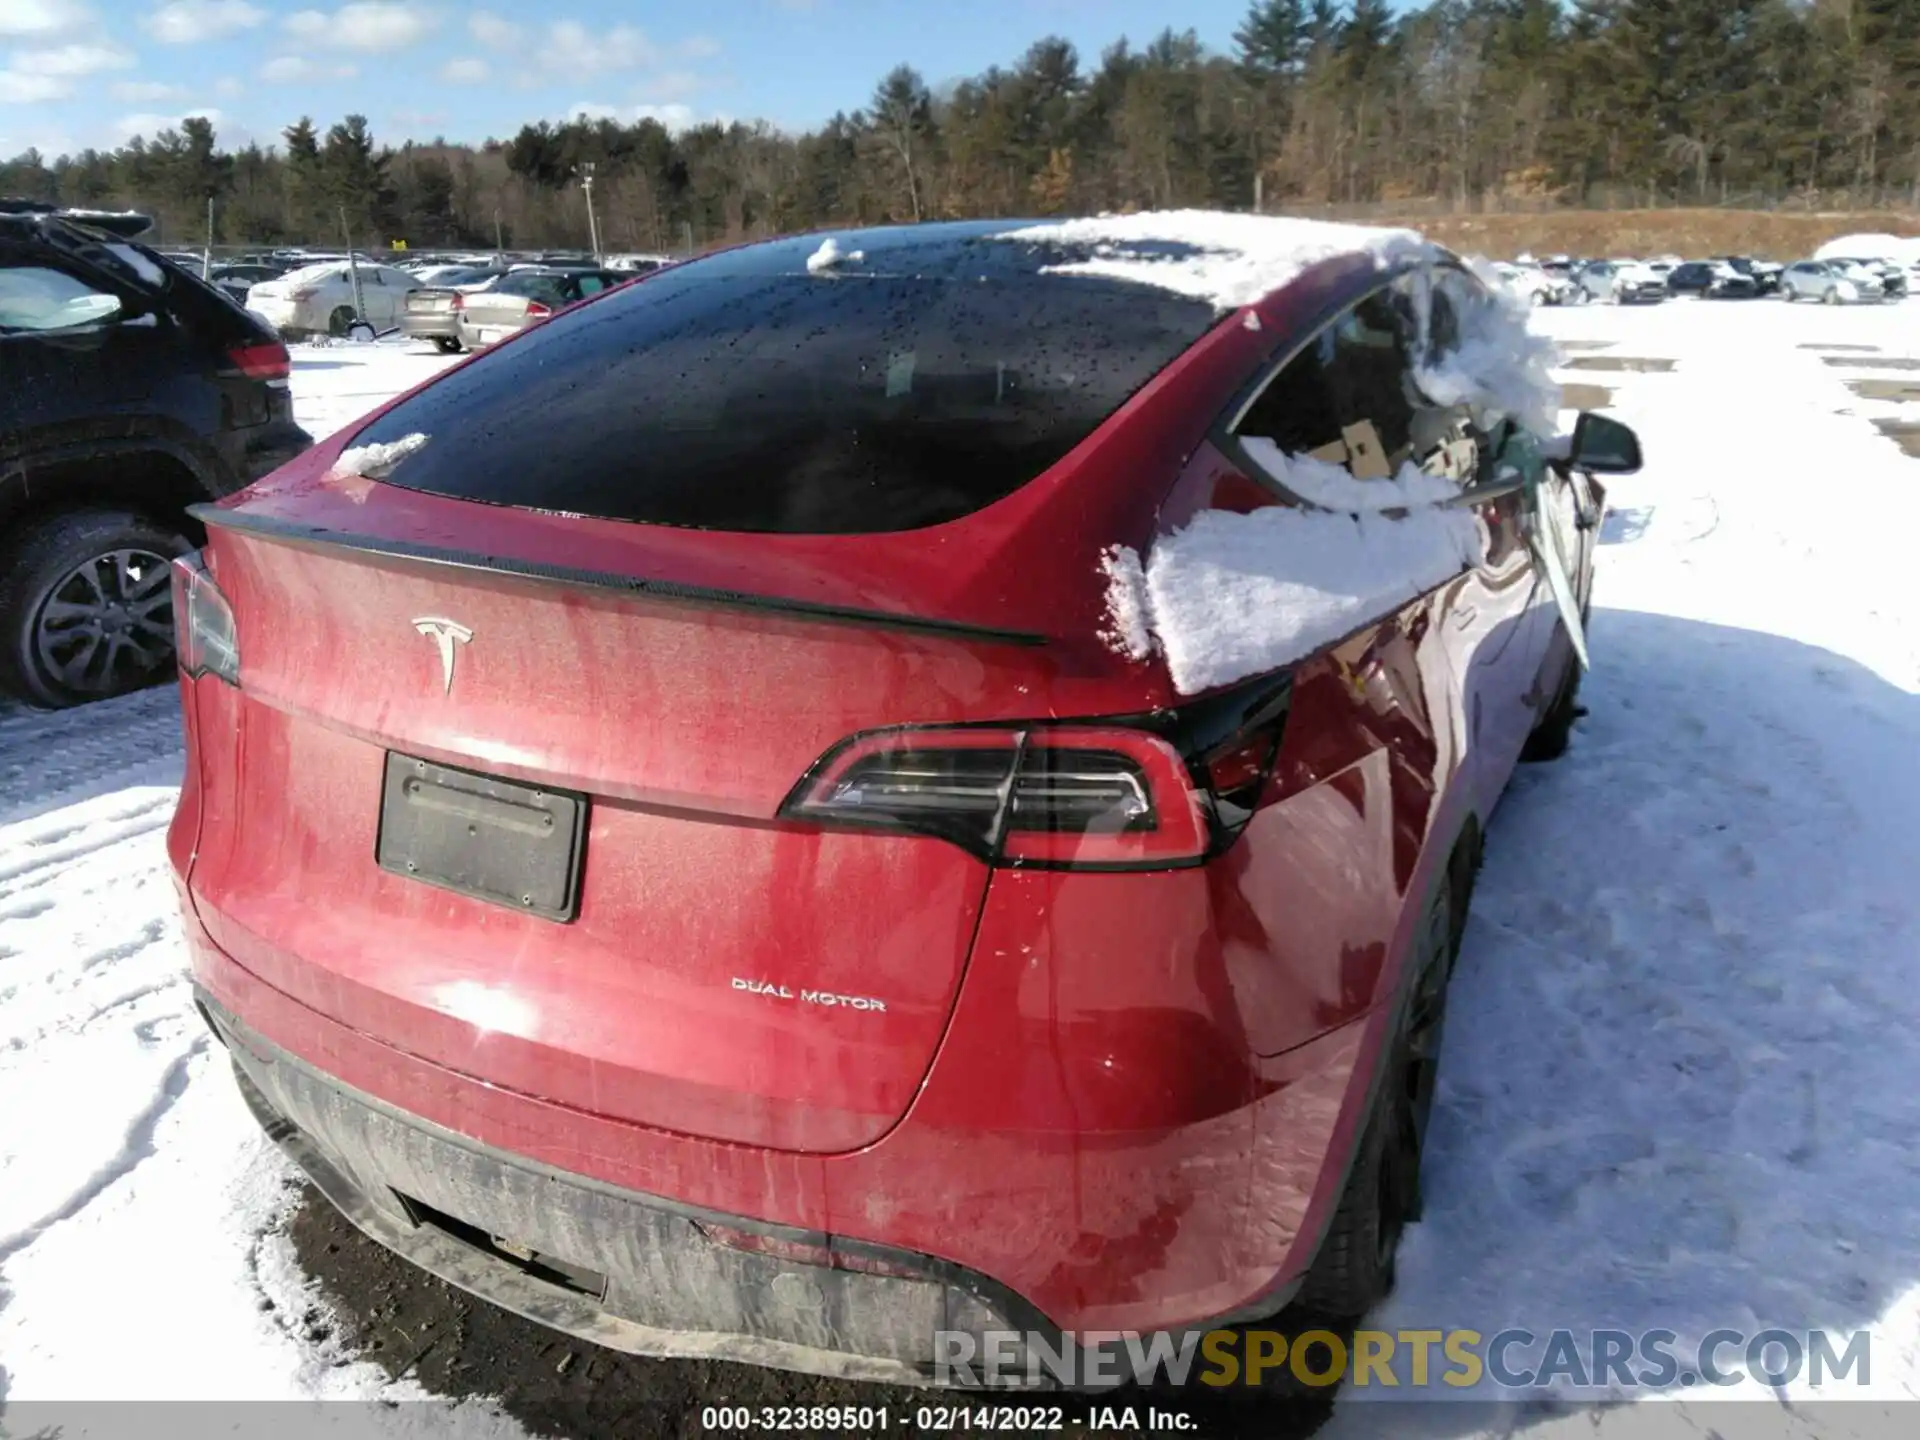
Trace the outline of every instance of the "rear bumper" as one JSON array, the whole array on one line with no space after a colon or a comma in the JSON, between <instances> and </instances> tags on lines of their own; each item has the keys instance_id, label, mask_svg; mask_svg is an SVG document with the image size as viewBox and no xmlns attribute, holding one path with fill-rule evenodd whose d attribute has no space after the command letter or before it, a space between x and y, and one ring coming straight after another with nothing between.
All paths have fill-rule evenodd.
<instances>
[{"instance_id":1,"label":"rear bumper","mask_svg":"<svg viewBox=\"0 0 1920 1440\"><path fill-rule=\"evenodd\" d=\"M410 338L429 339L458 339L457 317L451 312L440 314L419 314L402 311L399 322L399 329L401 334Z\"/></svg>"},{"instance_id":2,"label":"rear bumper","mask_svg":"<svg viewBox=\"0 0 1920 1440\"><path fill-rule=\"evenodd\" d=\"M908 1116L880 1141L851 1152L821 1156L722 1142L592 1114L477 1079L486 1056L465 1074L408 1054L308 1007L237 963L201 924L206 903L180 874L196 816L183 810L175 856L194 978L210 1009L251 1039L242 1066L278 1113L309 1134L333 1134L335 1113L383 1114L381 1125L341 1122L345 1131L382 1142L333 1140L334 1164L362 1197L322 1184L361 1228L431 1270L529 1316L613 1346L661 1355L733 1355L819 1373L912 1380L935 1327L927 1316L964 1313L958 1293L981 1300L985 1315L1022 1314L1011 1330L1175 1332L1274 1314L1289 1300L1338 1199L1385 1030L1371 1015L1254 1066L1256 1093L1222 1110L1207 1092L1223 1078L1217 1041L1159 1014L1141 1035L1093 1033L1117 1083L1138 1063L1166 1093L1147 1113L1136 1099L1106 1118L1100 1094L1081 1084L1082 1134L1048 1121L1047 1083L1068 1052L1058 1043L1044 1064L1012 1063L1005 1042L1013 994L978 977L962 1000L948 1042ZM412 1162L420 1133L481 1154L507 1171L688 1216L713 1215L739 1231L822 1238L946 1277L937 1293L861 1298L879 1316L911 1303L913 1349L891 1328L845 1352L817 1345L813 1333L746 1331L752 1347L702 1313L614 1314L510 1281L496 1268L484 1284L437 1239L372 1199L394 1192L601 1274L645 1273L624 1228L573 1220L558 1238L540 1227L561 1205L499 1215L470 1203L516 1193L497 1183L435 1188L451 1162Z\"/></svg>"},{"instance_id":3,"label":"rear bumper","mask_svg":"<svg viewBox=\"0 0 1920 1440\"><path fill-rule=\"evenodd\" d=\"M616 1350L661 1357L721 1359L851 1379L908 1384L933 1383L936 1331L1051 1330L1035 1310L990 1280L939 1260L703 1211L617 1188L511 1156L389 1107L317 1071L252 1031L203 990L197 995L204 1014L232 1056L242 1092L263 1127L346 1217L374 1240L450 1283L542 1324ZM800 1262L715 1243L709 1228L753 1237L760 1243L829 1248L852 1263L882 1264L896 1273L880 1274ZM518 1255L500 1248L488 1237L508 1240Z\"/></svg>"}]
</instances>

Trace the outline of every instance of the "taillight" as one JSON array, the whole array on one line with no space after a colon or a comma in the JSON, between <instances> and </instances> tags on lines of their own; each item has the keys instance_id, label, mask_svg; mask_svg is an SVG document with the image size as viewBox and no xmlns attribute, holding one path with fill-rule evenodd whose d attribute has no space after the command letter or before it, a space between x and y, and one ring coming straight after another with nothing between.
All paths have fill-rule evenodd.
<instances>
[{"instance_id":1,"label":"taillight","mask_svg":"<svg viewBox=\"0 0 1920 1440\"><path fill-rule=\"evenodd\" d=\"M464 297L459 293L455 293L451 298L449 308L454 311L463 311L465 307L464 302Z\"/></svg>"},{"instance_id":2,"label":"taillight","mask_svg":"<svg viewBox=\"0 0 1920 1440\"><path fill-rule=\"evenodd\" d=\"M315 288L300 288L291 291L288 298L297 303L301 303L311 300L320 292Z\"/></svg>"},{"instance_id":3,"label":"taillight","mask_svg":"<svg viewBox=\"0 0 1920 1440\"><path fill-rule=\"evenodd\" d=\"M529 319L550 317L553 312L552 308L544 303L536 301L529 301L525 313Z\"/></svg>"},{"instance_id":4,"label":"taillight","mask_svg":"<svg viewBox=\"0 0 1920 1440\"><path fill-rule=\"evenodd\" d=\"M1147 868L1197 862L1208 851L1209 827L1180 756L1165 741L1145 731L1094 726L1038 726L1020 729L980 728L903 729L854 737L831 753L782 808L786 817L929 835L948 840L995 864L1056 868Z\"/></svg>"},{"instance_id":5,"label":"taillight","mask_svg":"<svg viewBox=\"0 0 1920 1440\"><path fill-rule=\"evenodd\" d=\"M227 683L238 687L240 676L238 643L232 610L204 565L201 552L174 560L172 578L177 657L182 672L192 678L211 673Z\"/></svg>"},{"instance_id":6,"label":"taillight","mask_svg":"<svg viewBox=\"0 0 1920 1440\"><path fill-rule=\"evenodd\" d=\"M285 346L277 341L232 348L227 353L227 358L242 374L251 379L266 381L289 379L291 370L290 356Z\"/></svg>"},{"instance_id":7,"label":"taillight","mask_svg":"<svg viewBox=\"0 0 1920 1440\"><path fill-rule=\"evenodd\" d=\"M1235 841L1268 789L1290 706L1291 676L1280 673L1256 679L1185 706L1142 715L1084 721L1002 725L904 727L855 735L823 756L781 807L782 818L936 837L959 845L993 865L1065 869L1154 869L1196 864Z\"/></svg>"}]
</instances>

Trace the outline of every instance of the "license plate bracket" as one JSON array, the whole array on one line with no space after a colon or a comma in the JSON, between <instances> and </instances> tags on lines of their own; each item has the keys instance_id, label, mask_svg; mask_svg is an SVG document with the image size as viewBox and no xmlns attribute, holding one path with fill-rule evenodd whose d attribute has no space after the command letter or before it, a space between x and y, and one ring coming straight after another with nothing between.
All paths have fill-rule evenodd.
<instances>
[{"instance_id":1,"label":"license plate bracket","mask_svg":"<svg viewBox=\"0 0 1920 1440\"><path fill-rule=\"evenodd\" d=\"M588 801L584 794L520 782L389 752L386 759L376 857L381 868L417 881L563 924L576 918Z\"/></svg>"}]
</instances>

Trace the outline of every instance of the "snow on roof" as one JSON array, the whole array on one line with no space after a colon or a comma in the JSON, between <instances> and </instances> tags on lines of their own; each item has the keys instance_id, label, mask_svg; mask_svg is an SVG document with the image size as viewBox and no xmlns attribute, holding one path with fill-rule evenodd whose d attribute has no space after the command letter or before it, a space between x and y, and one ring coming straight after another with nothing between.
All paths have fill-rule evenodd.
<instances>
[{"instance_id":1,"label":"snow on roof","mask_svg":"<svg viewBox=\"0 0 1920 1440\"><path fill-rule=\"evenodd\" d=\"M1222 312L1254 303L1284 286L1317 263L1344 255L1369 255L1381 267L1431 255L1430 245L1414 231L1281 217L1183 209L1035 224L1004 232L994 238L1035 243L1092 246L1091 258L1047 267L1043 273L1096 276L1151 286L1213 303Z\"/></svg>"},{"instance_id":2,"label":"snow on roof","mask_svg":"<svg viewBox=\"0 0 1920 1440\"><path fill-rule=\"evenodd\" d=\"M288 271L277 277L277 281L298 283L304 281L322 279L345 268L345 261L327 261L304 265Z\"/></svg>"},{"instance_id":3,"label":"snow on roof","mask_svg":"<svg viewBox=\"0 0 1920 1440\"><path fill-rule=\"evenodd\" d=\"M829 235L807 259L806 268L809 273L819 274L829 271L841 263L857 263L864 259L864 251L843 252L836 239Z\"/></svg>"}]
</instances>

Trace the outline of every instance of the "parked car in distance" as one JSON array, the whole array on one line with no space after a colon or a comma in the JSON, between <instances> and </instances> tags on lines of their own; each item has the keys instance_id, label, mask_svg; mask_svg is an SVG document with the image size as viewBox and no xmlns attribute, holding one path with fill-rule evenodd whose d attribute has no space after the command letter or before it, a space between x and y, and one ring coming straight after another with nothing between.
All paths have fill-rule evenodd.
<instances>
[{"instance_id":1,"label":"parked car in distance","mask_svg":"<svg viewBox=\"0 0 1920 1440\"><path fill-rule=\"evenodd\" d=\"M1345 229L1287 219L1245 257L1291 278L1254 304L1266 325L1223 324L1239 305L1082 267L1115 246L1010 235L1008 221L943 222L838 232L842 266L818 273L819 234L729 248L599 296L434 379L206 517L206 552L179 567L187 617L184 790L169 839L200 1012L221 1037L253 1112L353 1224L464 1289L606 1346L918 1383L937 1381L935 1329L1153 1332L1302 1308L1348 1323L1388 1292L1400 1229L1414 1216L1449 974L1467 915L1484 825L1518 762L1567 745L1580 670L1564 616L1589 595L1608 474L1639 467L1638 441L1617 421L1583 415L1562 461L1423 394L1417 377L1497 317L1479 280L1425 251L1383 260ZM1344 636L1182 688L1164 655L1108 640L1113 546L1162 541L1201 507L1292 504L1259 452L1320 453L1365 431L1368 449L1437 475L1483 475L1478 551L1341 619Z\"/></svg>"},{"instance_id":2,"label":"parked car in distance","mask_svg":"<svg viewBox=\"0 0 1920 1440\"><path fill-rule=\"evenodd\" d=\"M186 507L228 494L306 448L311 439L292 419L288 353L269 327L197 278L137 243L144 217L104 217L113 230L28 202L0 201L0 687L40 706L62 707L127 691L174 675L170 562L191 550L200 531Z\"/></svg>"},{"instance_id":3,"label":"parked car in distance","mask_svg":"<svg viewBox=\"0 0 1920 1440\"><path fill-rule=\"evenodd\" d=\"M278 278L286 273L286 266L265 262L233 262L214 265L207 278L210 283L227 294L244 308L251 285ZM196 266L193 273L199 273Z\"/></svg>"},{"instance_id":4,"label":"parked car in distance","mask_svg":"<svg viewBox=\"0 0 1920 1440\"><path fill-rule=\"evenodd\" d=\"M1583 299L1623 304L1660 302L1667 298L1667 287L1664 278L1639 262L1631 260L1596 260L1587 262L1577 273L1576 280Z\"/></svg>"},{"instance_id":5,"label":"parked car in distance","mask_svg":"<svg viewBox=\"0 0 1920 1440\"><path fill-rule=\"evenodd\" d=\"M504 279L509 272L476 266L436 267L421 275L422 287L407 294L400 319L400 332L410 338L430 341L443 353L458 353L463 347L458 325L461 297L484 292Z\"/></svg>"},{"instance_id":6,"label":"parked car in distance","mask_svg":"<svg viewBox=\"0 0 1920 1440\"><path fill-rule=\"evenodd\" d=\"M1905 267L1883 259L1867 258L1834 258L1826 263L1843 267L1849 277L1857 280L1868 279L1878 282L1882 292L1882 298L1891 299L1903 298L1909 292Z\"/></svg>"},{"instance_id":7,"label":"parked car in distance","mask_svg":"<svg viewBox=\"0 0 1920 1440\"><path fill-rule=\"evenodd\" d=\"M605 258L605 268L626 273L648 273L674 263L674 257L662 254L613 254Z\"/></svg>"},{"instance_id":8,"label":"parked car in distance","mask_svg":"<svg viewBox=\"0 0 1920 1440\"><path fill-rule=\"evenodd\" d=\"M1743 274L1726 263L1717 261L1690 261L1675 267L1666 278L1669 292L1674 295L1722 299L1754 298L1759 294L1758 284L1753 277Z\"/></svg>"},{"instance_id":9,"label":"parked car in distance","mask_svg":"<svg viewBox=\"0 0 1920 1440\"><path fill-rule=\"evenodd\" d=\"M455 314L457 343L476 350L497 342L521 329L614 286L630 281L635 276L616 271L543 268L515 269L481 291L456 295L451 303Z\"/></svg>"},{"instance_id":10,"label":"parked car in distance","mask_svg":"<svg viewBox=\"0 0 1920 1440\"><path fill-rule=\"evenodd\" d=\"M1867 270L1836 261L1804 260L1787 267L1783 280L1783 294L1788 301L1807 300L1828 304L1880 303L1885 297L1885 289L1878 276Z\"/></svg>"},{"instance_id":11,"label":"parked car in distance","mask_svg":"<svg viewBox=\"0 0 1920 1440\"><path fill-rule=\"evenodd\" d=\"M1714 256L1715 263L1723 264L1754 281L1756 293L1763 296L1778 293L1781 286L1784 267L1778 263L1757 260L1744 255Z\"/></svg>"},{"instance_id":12,"label":"parked car in distance","mask_svg":"<svg viewBox=\"0 0 1920 1440\"><path fill-rule=\"evenodd\" d=\"M325 334L343 339L355 329L357 322L377 332L397 327L406 295L421 286L415 277L393 266L365 262L352 267L344 261L329 261L293 270L273 280L252 285L245 306L263 318L282 335L293 339ZM359 292L357 297L350 268L358 271Z\"/></svg>"},{"instance_id":13,"label":"parked car in distance","mask_svg":"<svg viewBox=\"0 0 1920 1440\"><path fill-rule=\"evenodd\" d=\"M1529 262L1496 262L1492 268L1510 291L1536 306L1559 305L1567 303L1575 293L1575 285L1567 277L1550 273Z\"/></svg>"}]
</instances>

